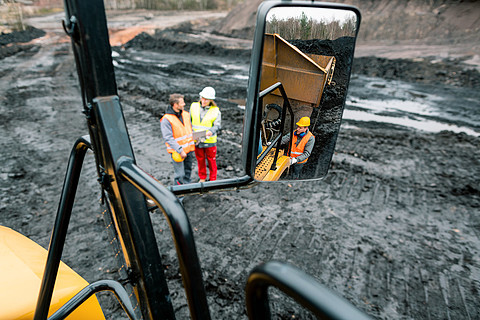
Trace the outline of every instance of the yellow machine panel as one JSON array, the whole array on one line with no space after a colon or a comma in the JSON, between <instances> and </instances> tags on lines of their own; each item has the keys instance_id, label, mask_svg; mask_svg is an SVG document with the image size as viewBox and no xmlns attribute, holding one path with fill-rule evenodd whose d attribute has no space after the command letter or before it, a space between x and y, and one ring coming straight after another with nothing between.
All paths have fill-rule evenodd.
<instances>
[{"instance_id":1,"label":"yellow machine panel","mask_svg":"<svg viewBox=\"0 0 480 320\"><path fill-rule=\"evenodd\" d=\"M283 150L279 150L278 158L276 164L276 170L271 170L271 168L274 158L275 153L275 149L272 149L257 166L255 172L255 180L268 181L277 181L283 173L289 166L289 157L284 155ZM263 147L263 151L265 151L266 147Z\"/></svg>"},{"instance_id":2,"label":"yellow machine panel","mask_svg":"<svg viewBox=\"0 0 480 320\"><path fill-rule=\"evenodd\" d=\"M4 226L0 226L0 301L1 319L9 320L20 319L33 319L48 252L39 245L17 232ZM60 265L49 312L49 316L62 306L77 293L89 284L74 271L62 262ZM92 296L66 318L71 320L78 319L105 319L103 313L96 297Z\"/></svg>"}]
</instances>

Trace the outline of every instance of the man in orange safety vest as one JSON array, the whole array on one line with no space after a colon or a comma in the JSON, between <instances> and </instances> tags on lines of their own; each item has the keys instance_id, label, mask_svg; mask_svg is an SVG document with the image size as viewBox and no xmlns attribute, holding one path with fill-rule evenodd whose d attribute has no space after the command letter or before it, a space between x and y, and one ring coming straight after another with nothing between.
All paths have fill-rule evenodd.
<instances>
[{"instance_id":1,"label":"man in orange safety vest","mask_svg":"<svg viewBox=\"0 0 480 320\"><path fill-rule=\"evenodd\" d=\"M179 94L171 94L169 100L169 105L164 116L160 119L162 135L165 141L167 152L171 154L172 158L172 162L174 169L174 183L177 185L186 184L191 182L191 175L193 162L195 158L194 153L195 147L192 134L192 126L189 112L184 110L185 104L183 95Z\"/></svg>"},{"instance_id":2,"label":"man in orange safety vest","mask_svg":"<svg viewBox=\"0 0 480 320\"><path fill-rule=\"evenodd\" d=\"M310 117L303 117L296 123L297 127L296 130L291 134L286 135L282 139L281 144L286 144L291 140L291 147L290 162L292 178L294 179L298 179L300 175L302 169L304 165L307 161L310 156L314 146L315 142L315 136L311 133L309 129L310 123Z\"/></svg>"}]
</instances>

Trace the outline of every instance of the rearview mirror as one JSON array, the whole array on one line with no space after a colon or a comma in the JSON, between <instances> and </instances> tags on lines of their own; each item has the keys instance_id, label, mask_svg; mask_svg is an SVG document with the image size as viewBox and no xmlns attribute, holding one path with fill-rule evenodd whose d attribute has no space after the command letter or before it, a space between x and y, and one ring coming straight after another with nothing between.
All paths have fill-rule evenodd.
<instances>
[{"instance_id":1,"label":"rearview mirror","mask_svg":"<svg viewBox=\"0 0 480 320\"><path fill-rule=\"evenodd\" d=\"M341 5L309 3L268 1L263 3L258 10L246 109L246 115L244 129L244 164L247 173L258 181L295 180L320 179L328 172L340 126L349 82L355 44L360 22L360 12L354 7Z\"/></svg>"}]
</instances>

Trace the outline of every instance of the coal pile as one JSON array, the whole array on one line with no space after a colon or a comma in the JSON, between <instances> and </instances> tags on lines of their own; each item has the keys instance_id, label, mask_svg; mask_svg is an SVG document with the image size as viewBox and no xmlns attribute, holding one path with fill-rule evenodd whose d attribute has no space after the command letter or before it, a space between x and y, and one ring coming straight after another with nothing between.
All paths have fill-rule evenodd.
<instances>
[{"instance_id":1,"label":"coal pile","mask_svg":"<svg viewBox=\"0 0 480 320\"><path fill-rule=\"evenodd\" d=\"M343 111L343 106L346 96L353 57L353 53L355 41L355 37L341 37L334 40L297 40L289 41L304 53L329 56L334 56L336 60L335 68L331 84L325 86L320 104L313 112L311 117L313 124L312 132L315 136L315 145L308 162L305 165L301 177L323 176L327 171L330 160L329 156L335 148L335 143L340 125Z\"/></svg>"},{"instance_id":2,"label":"coal pile","mask_svg":"<svg viewBox=\"0 0 480 320\"><path fill-rule=\"evenodd\" d=\"M451 59L447 61L440 61L434 57L428 58L420 58L415 61L408 59L388 59L376 57L360 57L353 60L353 73L393 80L399 80L429 84L434 84L449 85L470 88L476 88L480 87L480 72L470 67L462 62L463 59Z\"/></svg>"},{"instance_id":3,"label":"coal pile","mask_svg":"<svg viewBox=\"0 0 480 320\"><path fill-rule=\"evenodd\" d=\"M5 33L0 34L0 59L3 59L21 52L30 52L30 54L34 54L39 48L37 46L29 44L24 44L29 42L34 39L42 37L46 34L45 31L29 26L27 26L26 30L22 31L12 31L14 32L3 34Z\"/></svg>"},{"instance_id":4,"label":"coal pile","mask_svg":"<svg viewBox=\"0 0 480 320\"><path fill-rule=\"evenodd\" d=\"M125 44L124 48L135 48L143 50L152 50L167 53L175 54L179 53L204 55L213 56L230 56L239 57L248 60L251 54L251 50L235 49L230 49L214 45L207 41L202 41L198 42L192 41L180 41L176 39L182 38L182 32L174 30L169 30L167 31L158 31L152 36L146 33L141 33L133 39Z\"/></svg>"}]
</instances>

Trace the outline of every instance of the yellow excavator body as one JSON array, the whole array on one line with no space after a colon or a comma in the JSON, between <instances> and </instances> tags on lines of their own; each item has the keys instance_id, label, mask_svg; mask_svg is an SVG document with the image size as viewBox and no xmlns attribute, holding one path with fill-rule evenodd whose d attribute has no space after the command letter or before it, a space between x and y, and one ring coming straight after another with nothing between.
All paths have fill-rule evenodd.
<instances>
[{"instance_id":1,"label":"yellow excavator body","mask_svg":"<svg viewBox=\"0 0 480 320\"><path fill-rule=\"evenodd\" d=\"M1 319L18 320L33 319L48 252L32 240L9 228L0 225L0 301ZM49 317L89 283L61 261L49 311ZM66 319L72 320L91 319L105 319L99 303L97 297L93 296L71 313Z\"/></svg>"},{"instance_id":2,"label":"yellow excavator body","mask_svg":"<svg viewBox=\"0 0 480 320\"><path fill-rule=\"evenodd\" d=\"M289 161L291 159L287 156L285 156L283 150L279 150L278 158L276 162L275 170L272 170L272 164L274 159L275 149L269 150L269 152L257 166L255 172L255 179L261 181L277 181L289 166ZM263 147L263 151L265 151L266 147Z\"/></svg>"}]
</instances>

